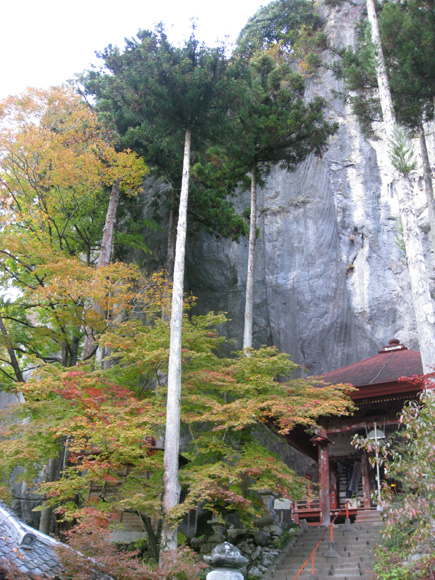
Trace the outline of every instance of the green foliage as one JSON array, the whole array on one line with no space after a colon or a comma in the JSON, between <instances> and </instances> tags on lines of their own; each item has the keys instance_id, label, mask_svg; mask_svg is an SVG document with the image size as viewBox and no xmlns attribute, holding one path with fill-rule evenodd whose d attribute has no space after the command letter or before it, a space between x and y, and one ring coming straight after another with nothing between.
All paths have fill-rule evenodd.
<instances>
[{"instance_id":1,"label":"green foliage","mask_svg":"<svg viewBox=\"0 0 435 580\"><path fill-rule=\"evenodd\" d=\"M299 528L299 526L295 524L291 527L283 532L274 542L275 547L280 550L283 550L287 545L294 537L296 530L295 528Z\"/></svg>"},{"instance_id":2,"label":"green foliage","mask_svg":"<svg viewBox=\"0 0 435 580\"><path fill-rule=\"evenodd\" d=\"M378 6L378 20L384 57L397 120L401 125L414 129L424 121L433 118L433 96L435 92L435 60L433 56L433 49L435 34L435 10L433 2L422 0L405 0L400 2L387 1ZM357 27L357 43L355 49L347 48L338 51L341 59L334 64L333 69L337 77L345 80L344 98L351 103L365 133L370 133L373 121L381 118L377 92L377 83L375 71L376 61L376 53L370 39L369 23L364 17Z\"/></svg>"},{"instance_id":3,"label":"green foliage","mask_svg":"<svg viewBox=\"0 0 435 580\"><path fill-rule=\"evenodd\" d=\"M342 5L346 0L325 0L325 4L332 7L336 7Z\"/></svg>"},{"instance_id":4,"label":"green foliage","mask_svg":"<svg viewBox=\"0 0 435 580\"><path fill-rule=\"evenodd\" d=\"M412 128L419 124L420 120L424 121L433 118L433 96L435 92L435 61L433 50L435 39L435 8L433 2L425 0L408 0L399 3L393 2L386 2L383 6L379 18L379 24L384 54L387 64L391 88L398 119L403 125Z\"/></svg>"},{"instance_id":5,"label":"green foliage","mask_svg":"<svg viewBox=\"0 0 435 580\"><path fill-rule=\"evenodd\" d=\"M396 126L390 141L390 158L393 165L398 171L405 175L408 175L415 169L416 165L413 148L408 135L402 128Z\"/></svg>"},{"instance_id":6,"label":"green foliage","mask_svg":"<svg viewBox=\"0 0 435 580\"><path fill-rule=\"evenodd\" d=\"M189 236L194 235L200 226L211 234L227 238L231 238L238 241L241 236L246 235L248 230L247 225L243 217L235 212L233 203L230 199L235 193L237 186L237 175L232 170L231 164L225 164L219 153L219 146L214 146L207 150L204 155L198 155L195 164L192 168L191 175L190 198L194 207L195 220L189 220Z\"/></svg>"},{"instance_id":7,"label":"green foliage","mask_svg":"<svg viewBox=\"0 0 435 580\"><path fill-rule=\"evenodd\" d=\"M298 42L300 31L307 27L316 30L320 25L320 18L313 3L306 0L275 0L266 6L262 7L250 18L238 36L236 54L249 59L256 53L278 46L280 51L290 54Z\"/></svg>"},{"instance_id":8,"label":"green foliage","mask_svg":"<svg viewBox=\"0 0 435 580\"><path fill-rule=\"evenodd\" d=\"M321 53L327 46L327 35L321 31L321 23L318 11L315 4L306 0L275 0L259 10L248 22L239 35L234 56L249 61L263 52L273 57L276 62L285 63L305 77L313 75L321 64Z\"/></svg>"},{"instance_id":9,"label":"green foliage","mask_svg":"<svg viewBox=\"0 0 435 580\"><path fill-rule=\"evenodd\" d=\"M401 219L399 215L396 221L396 226L397 234L395 240L395 244L399 249L400 250L403 257L406 258L406 247L403 238L403 224Z\"/></svg>"},{"instance_id":10,"label":"green foliage","mask_svg":"<svg viewBox=\"0 0 435 580\"><path fill-rule=\"evenodd\" d=\"M374 571L376 575L376 580L431 580L435 571L435 557L432 555L424 555L413 561L409 561L405 552L399 550L395 551L379 545L375 550L375 558Z\"/></svg>"},{"instance_id":11,"label":"green foliage","mask_svg":"<svg viewBox=\"0 0 435 580\"><path fill-rule=\"evenodd\" d=\"M336 125L328 123L324 118L325 101L318 97L306 104L303 99L305 84L302 76L294 72L287 63L279 63L268 53L257 53L247 65L243 60L234 59L232 66L232 73L237 80L237 91L234 97L233 106L229 113L231 121L231 135L226 144L215 150L215 157L227 173L233 176L233 181L238 182L244 187L248 187L250 180L245 179L255 166L256 176L260 183L277 164L291 171L311 153L319 155L325 150L327 139L336 131Z\"/></svg>"},{"instance_id":12,"label":"green foliage","mask_svg":"<svg viewBox=\"0 0 435 580\"><path fill-rule=\"evenodd\" d=\"M216 143L225 140L226 115L232 84L227 74L227 60L224 53L224 47L210 49L199 43L193 36L181 47L175 47L170 44L163 29L159 28L154 31L140 31L136 39L127 41L124 53L111 46L99 54L105 65L100 71L91 71L82 76L84 91L96 99L96 109L102 118L117 130L123 145L129 147L140 154L150 166L154 175L170 186L165 192L158 192L159 196L171 194L170 209L177 211L181 184L183 153L184 133L187 128L192 129L192 165L201 160L208 159L207 150ZM231 183L227 182L228 177L215 172L212 180L206 175L193 175L189 193L189 229L200 226L220 235L237 238L246 228L242 219L235 214L234 206L227 198L235 190Z\"/></svg>"},{"instance_id":13,"label":"green foliage","mask_svg":"<svg viewBox=\"0 0 435 580\"><path fill-rule=\"evenodd\" d=\"M13 287L19 292L13 300L1 300L1 312L7 332L1 334L0 343L4 348L9 344L14 349L21 369L32 369L39 366L40 362L59 363L65 367L74 366L80 358L80 342L86 326L98 333L104 332L123 312L125 316L132 311L137 294L143 292L142 277L136 267L119 264L113 264L98 270L81 262L79 257L67 258L63 252L55 252L52 245L46 244L35 245L35 240L13 236L8 238L8 247L13 254L16 267L13 278ZM8 288L10 279L9 252L4 251L0 256L0 271L4 276L4 287ZM11 362L2 357L3 386L12 383L18 379L10 374ZM96 301L101 305L101 311L97 313L93 307Z\"/></svg>"},{"instance_id":14,"label":"green foliage","mask_svg":"<svg viewBox=\"0 0 435 580\"><path fill-rule=\"evenodd\" d=\"M99 511L128 510L151 516L161 516L162 454L154 450L152 442L160 437L165 421L165 375L169 353L169 324L159 318L148 317L148 322L126 321L102 335L101 344L112 349L113 367L104 371L80 367L66 371L49 365L39 369L37 375L22 386L26 402L18 407L16 416L2 428L0 451L3 478L6 482L17 464L26 467L23 477L31 480L47 458L58 456L60 448L68 453L68 464L57 481L44 483L39 488L45 495L47 504L56 507L58 515L70 520L78 517L90 507ZM268 425L284 435L296 424L312 426L319 415L347 412L350 402L344 395L346 386L328 387L316 380L294 380L286 383L276 382L275 376L289 376L295 365L287 357L270 348L252 352L249 358L239 351L229 358L218 357L225 340L216 334L215 327L226 321L223 316L210 313L206 316L185 318L183 324L182 422L192 441L185 455L189 462L179 473L186 500L173 510L172 516L176 521L199 503L219 514L236 509L247 518L264 510L255 491L272 487L295 498L304 493L303 482L280 460L257 443L254 436L255 430Z\"/></svg>"},{"instance_id":15,"label":"green foliage","mask_svg":"<svg viewBox=\"0 0 435 580\"><path fill-rule=\"evenodd\" d=\"M133 197L141 186L146 170L142 160L129 151L117 151L110 133L98 123L96 116L78 95L68 89L54 88L46 91L30 89L21 97L10 97L0 103L0 202L2 209L0 216L0 287L4 295L14 294L13 301L2 297L0 304L2 325L0 344L0 371L4 387L22 379L22 369L32 370L36 358L69 366L75 365L80 354L80 341L86 326L100 333L118 306L104 292L115 291L137 275L121 266L110 267L105 274L94 271L107 210L110 186L117 180L125 197ZM98 295L107 309L107 320L92 311L92 302ZM125 297L131 292L124 285Z\"/></svg>"},{"instance_id":16,"label":"green foliage","mask_svg":"<svg viewBox=\"0 0 435 580\"><path fill-rule=\"evenodd\" d=\"M131 252L139 250L142 253L138 255L148 254L150 251L144 240L144 232L148 231L157 232L160 228L154 215L151 219L144 218L143 201L143 194L136 196L124 197L118 207L117 216L117 225L114 237L114 246L112 256L112 261L130 262L131 258Z\"/></svg>"},{"instance_id":17,"label":"green foliage","mask_svg":"<svg viewBox=\"0 0 435 580\"><path fill-rule=\"evenodd\" d=\"M383 580L424 579L432 578L435 571L433 523L435 504L435 399L433 390L433 375L412 377L416 383L427 389L420 397L419 401L410 402L404 407L400 419L400 429L395 435L380 446L379 451L386 478L396 483L396 487L391 487L385 481L382 490L382 498L384 510L384 520L386 524L382 545L377 549L375 571L378 578ZM368 451L373 450L373 442L359 441Z\"/></svg>"},{"instance_id":18,"label":"green foliage","mask_svg":"<svg viewBox=\"0 0 435 580\"><path fill-rule=\"evenodd\" d=\"M398 501L391 499L388 509L388 524L387 531L398 523L403 527L411 526L413 531L410 539L405 542L409 549L414 549L418 546L420 551L426 548L433 552L433 539L430 524L434 516L434 489L435 473L433 464L435 427L434 422L434 394L430 391L423 395L418 403L410 403L404 410L401 417L401 425L400 438L402 445L397 446L390 452L388 467L388 476L401 482L401 494ZM430 386L431 376L426 383Z\"/></svg>"},{"instance_id":19,"label":"green foliage","mask_svg":"<svg viewBox=\"0 0 435 580\"><path fill-rule=\"evenodd\" d=\"M357 39L355 48L346 47L337 51L341 58L333 63L332 69L336 78L344 80L344 91L340 94L346 102L351 104L353 112L357 117L364 134L369 135L372 130L372 122L381 119L381 111L377 93L376 60L376 51L371 39L370 26L367 20L361 20L356 27Z\"/></svg>"},{"instance_id":20,"label":"green foliage","mask_svg":"<svg viewBox=\"0 0 435 580\"><path fill-rule=\"evenodd\" d=\"M376 561L374 567L374 571L378 578L384 580L411 580L411 578L417 578L414 575L414 571L408 568L403 566L404 559L404 555L399 552L391 552L387 549L381 546L378 546L375 551L376 557Z\"/></svg>"}]
</instances>

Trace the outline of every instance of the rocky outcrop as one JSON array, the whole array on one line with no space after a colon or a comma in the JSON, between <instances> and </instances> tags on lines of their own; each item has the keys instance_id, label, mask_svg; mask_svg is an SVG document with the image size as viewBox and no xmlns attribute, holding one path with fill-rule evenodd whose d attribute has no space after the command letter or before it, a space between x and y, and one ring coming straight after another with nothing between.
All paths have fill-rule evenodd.
<instances>
[{"instance_id":1,"label":"rocky outcrop","mask_svg":"<svg viewBox=\"0 0 435 580\"><path fill-rule=\"evenodd\" d=\"M393 335L410 348L418 349L418 345L405 255L401 247L398 207L385 167L387 144L378 137L365 139L348 106L333 96L332 90L342 87L325 66L307 82L307 99L317 95L327 97L329 104L329 117L339 123L339 131L330 141L329 149L321 159L310 157L291 173L278 169L273 171L259 195L259 221L260 235L257 245L254 320L254 346L271 343L290 355L292 360L307 367L311 374L326 372L375 354ZM224 330L241 345L248 245L247 238L238 243L203 234L189 244L187 260L187 286L198 299L197 312L216 310L228 312L231 321ZM362 0L322 10L330 42L339 47L353 43L354 26L365 6ZM417 175L414 185L423 236L426 244L428 227L423 188ZM241 210L249 205L248 192L238 197L237 204ZM332 52L324 51L324 63L331 62L335 57Z\"/></svg>"}]
</instances>

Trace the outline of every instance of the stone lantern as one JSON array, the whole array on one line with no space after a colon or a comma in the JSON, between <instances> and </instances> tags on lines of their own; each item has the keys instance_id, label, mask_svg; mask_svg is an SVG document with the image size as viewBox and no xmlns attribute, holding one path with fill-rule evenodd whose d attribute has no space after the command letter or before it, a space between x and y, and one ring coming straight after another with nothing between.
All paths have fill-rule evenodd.
<instances>
[{"instance_id":1,"label":"stone lantern","mask_svg":"<svg viewBox=\"0 0 435 580\"><path fill-rule=\"evenodd\" d=\"M248 559L243 556L237 548L228 542L224 542L213 549L211 555L204 556L204 561L214 569L207 574L206 580L243 580L245 576L238 570L248 563Z\"/></svg>"}]
</instances>

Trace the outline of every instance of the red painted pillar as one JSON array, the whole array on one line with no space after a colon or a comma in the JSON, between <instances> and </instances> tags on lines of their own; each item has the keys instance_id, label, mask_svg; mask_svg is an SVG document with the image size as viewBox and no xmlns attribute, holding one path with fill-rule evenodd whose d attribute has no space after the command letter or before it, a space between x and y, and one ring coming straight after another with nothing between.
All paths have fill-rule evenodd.
<instances>
[{"instance_id":1,"label":"red painted pillar","mask_svg":"<svg viewBox=\"0 0 435 580\"><path fill-rule=\"evenodd\" d=\"M366 453L362 453L361 457L362 479L363 495L364 509L367 509L371 507L370 490L369 469L368 465L368 461Z\"/></svg>"},{"instance_id":2,"label":"red painted pillar","mask_svg":"<svg viewBox=\"0 0 435 580\"><path fill-rule=\"evenodd\" d=\"M321 524L327 527L330 523L330 484L329 461L329 451L327 442L320 442L318 447L319 451L319 472L320 494Z\"/></svg>"},{"instance_id":3,"label":"red painted pillar","mask_svg":"<svg viewBox=\"0 0 435 580\"><path fill-rule=\"evenodd\" d=\"M335 470L330 470L330 505L331 509L334 509L338 508L338 493L337 474Z\"/></svg>"}]
</instances>

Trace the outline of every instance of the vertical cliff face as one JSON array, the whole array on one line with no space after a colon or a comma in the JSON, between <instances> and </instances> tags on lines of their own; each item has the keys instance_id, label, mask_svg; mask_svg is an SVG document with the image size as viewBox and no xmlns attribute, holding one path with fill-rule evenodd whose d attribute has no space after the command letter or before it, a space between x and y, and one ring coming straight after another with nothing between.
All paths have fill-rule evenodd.
<instances>
[{"instance_id":1,"label":"vertical cliff face","mask_svg":"<svg viewBox=\"0 0 435 580\"><path fill-rule=\"evenodd\" d=\"M329 149L321 160L310 156L294 173L275 169L259 195L259 237L257 247L254 323L254 345L273 344L291 356L292 360L307 367L311 375L325 372L375 354L393 335L410 348L418 348L405 256L400 246L400 223L397 204L385 167L387 144L379 137L368 140L363 137L357 122L348 107L330 92L341 87L327 68L322 68L308 81L307 99L320 94L329 101L329 117L339 123L339 131L330 141ZM198 298L198 311L224 310L232 320L226 330L231 337L242 337L247 258L247 239L237 243L226 240L217 240L204 234L189 247L187 276L188 287ZM334 9L322 7L325 24L331 43L338 47L353 44L354 26L364 8L363 0ZM418 175L415 180L415 194L424 238L428 223ZM241 209L249 205L248 192L238 199ZM336 56L325 51L323 60L330 63Z\"/></svg>"}]
</instances>

